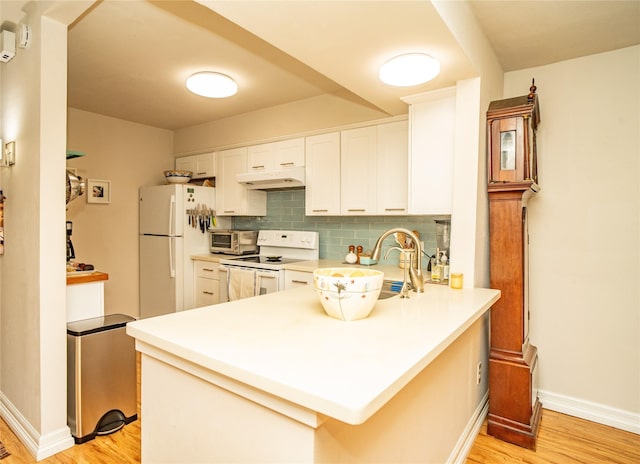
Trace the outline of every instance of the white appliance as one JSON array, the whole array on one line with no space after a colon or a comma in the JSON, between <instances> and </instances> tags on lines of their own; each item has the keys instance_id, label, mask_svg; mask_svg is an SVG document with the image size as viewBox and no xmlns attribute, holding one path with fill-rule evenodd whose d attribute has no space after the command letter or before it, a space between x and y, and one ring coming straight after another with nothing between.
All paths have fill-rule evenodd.
<instances>
[{"instance_id":1,"label":"white appliance","mask_svg":"<svg viewBox=\"0 0 640 464\"><path fill-rule=\"evenodd\" d=\"M284 290L284 265L297 261L314 260L319 259L319 237L318 232L312 231L262 230L258 233L257 244L261 247L258 255L232 257L220 260L220 302L231 301Z\"/></svg>"},{"instance_id":2,"label":"white appliance","mask_svg":"<svg viewBox=\"0 0 640 464\"><path fill-rule=\"evenodd\" d=\"M189 184L170 184L166 185L143 187L139 189L139 266L140 318L145 318L194 308L194 277L191 255L209 253L209 237L208 230L217 228L228 229L231 225L231 219L224 217L215 218L215 189Z\"/></svg>"}]
</instances>

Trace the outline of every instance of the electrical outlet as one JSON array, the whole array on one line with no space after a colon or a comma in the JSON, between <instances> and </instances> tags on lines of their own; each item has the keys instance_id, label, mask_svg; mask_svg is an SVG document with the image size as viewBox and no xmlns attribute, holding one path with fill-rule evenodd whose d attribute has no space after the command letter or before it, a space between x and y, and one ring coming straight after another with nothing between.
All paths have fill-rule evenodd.
<instances>
[{"instance_id":1,"label":"electrical outlet","mask_svg":"<svg viewBox=\"0 0 640 464\"><path fill-rule=\"evenodd\" d=\"M478 386L481 382L482 378L482 364L480 361L477 365L476 376L477 384Z\"/></svg>"}]
</instances>

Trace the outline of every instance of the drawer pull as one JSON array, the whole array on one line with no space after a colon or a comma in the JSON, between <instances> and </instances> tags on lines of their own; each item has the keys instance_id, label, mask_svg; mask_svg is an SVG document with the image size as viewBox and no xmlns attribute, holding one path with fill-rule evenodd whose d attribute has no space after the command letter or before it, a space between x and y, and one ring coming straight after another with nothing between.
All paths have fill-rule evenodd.
<instances>
[{"instance_id":1,"label":"drawer pull","mask_svg":"<svg viewBox=\"0 0 640 464\"><path fill-rule=\"evenodd\" d=\"M215 271L213 270L215 269L207 268L202 268L202 271L211 272Z\"/></svg>"},{"instance_id":2,"label":"drawer pull","mask_svg":"<svg viewBox=\"0 0 640 464\"><path fill-rule=\"evenodd\" d=\"M203 294L208 295L212 295L215 293L208 291L202 291Z\"/></svg>"},{"instance_id":3,"label":"drawer pull","mask_svg":"<svg viewBox=\"0 0 640 464\"><path fill-rule=\"evenodd\" d=\"M308 283L307 281L292 279L292 281L290 282L295 283L307 285Z\"/></svg>"}]
</instances>

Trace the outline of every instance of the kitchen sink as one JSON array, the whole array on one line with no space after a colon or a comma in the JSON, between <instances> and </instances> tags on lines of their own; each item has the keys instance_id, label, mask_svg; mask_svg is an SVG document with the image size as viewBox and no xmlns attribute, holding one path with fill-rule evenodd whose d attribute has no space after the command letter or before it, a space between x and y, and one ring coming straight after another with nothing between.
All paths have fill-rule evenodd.
<instances>
[{"instance_id":1,"label":"kitchen sink","mask_svg":"<svg viewBox=\"0 0 640 464\"><path fill-rule=\"evenodd\" d=\"M402 287L397 285L396 281L384 280L383 283L382 289L378 298L379 299L386 299L394 297L399 295L399 287ZM396 285L391 285L395 283Z\"/></svg>"}]
</instances>

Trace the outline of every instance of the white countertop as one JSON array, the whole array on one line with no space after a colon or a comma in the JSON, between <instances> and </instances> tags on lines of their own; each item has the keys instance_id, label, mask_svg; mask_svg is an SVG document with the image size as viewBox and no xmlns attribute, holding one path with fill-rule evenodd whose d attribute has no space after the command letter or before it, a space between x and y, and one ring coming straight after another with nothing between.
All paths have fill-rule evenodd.
<instances>
[{"instance_id":1,"label":"white countertop","mask_svg":"<svg viewBox=\"0 0 640 464\"><path fill-rule=\"evenodd\" d=\"M225 259L229 257L231 255L227 255L218 253L205 253L207 254L202 254L192 255L189 257L193 260L196 260L212 262L218 263L221 259Z\"/></svg>"},{"instance_id":2,"label":"white countertop","mask_svg":"<svg viewBox=\"0 0 640 464\"><path fill-rule=\"evenodd\" d=\"M395 297L377 302L370 316L363 320L347 322L327 317L312 287L303 287L277 293L132 322L127 325L127 333L141 342L218 373L309 409L351 424L360 424L368 419L490 308L500 295L500 291L488 289L453 290L442 285L426 285L424 294L411 293L408 301Z\"/></svg>"}]
</instances>

